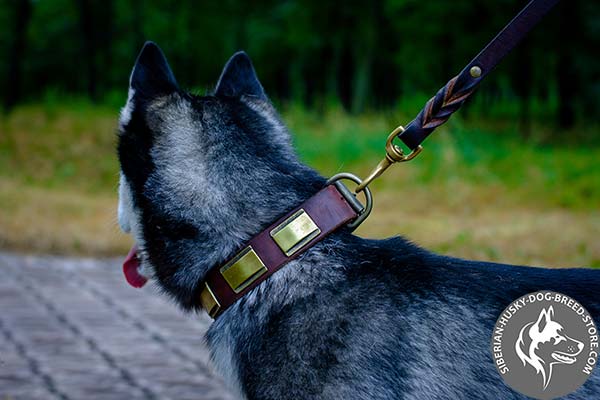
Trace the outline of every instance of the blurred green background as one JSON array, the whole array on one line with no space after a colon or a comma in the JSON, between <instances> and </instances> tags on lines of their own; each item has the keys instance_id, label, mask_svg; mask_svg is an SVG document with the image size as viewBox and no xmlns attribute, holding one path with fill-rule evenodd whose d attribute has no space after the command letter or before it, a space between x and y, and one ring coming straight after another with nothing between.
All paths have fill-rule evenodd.
<instances>
[{"instance_id":1,"label":"blurred green background","mask_svg":"<svg viewBox=\"0 0 600 400\"><path fill-rule=\"evenodd\" d=\"M289 125L301 158L327 176L343 170L364 176L382 156L385 137L396 125L408 123L430 97L454 75L527 3L521 0L476 1L472 0L290 1L223 1L0 0L0 248L24 251L100 255L120 253L129 248L129 239L119 233L115 218L118 169L115 151L117 112L125 101L130 70L144 40L153 40L163 48L181 85L201 95L211 90L225 61L235 50L244 49L250 54L263 85ZM600 266L600 74L597 57L600 40L600 3L563 0L487 79L472 100L425 143L425 152L411 163L395 167L374 184L375 212L358 233L375 238L399 233L433 250L465 257L528 264Z\"/></svg>"}]
</instances>

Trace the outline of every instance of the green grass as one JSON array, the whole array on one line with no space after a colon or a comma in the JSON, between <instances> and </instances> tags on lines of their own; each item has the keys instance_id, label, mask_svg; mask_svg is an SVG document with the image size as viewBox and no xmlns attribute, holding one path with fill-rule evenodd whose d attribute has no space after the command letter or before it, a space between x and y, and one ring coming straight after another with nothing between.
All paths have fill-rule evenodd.
<instances>
[{"instance_id":1,"label":"green grass","mask_svg":"<svg viewBox=\"0 0 600 400\"><path fill-rule=\"evenodd\" d=\"M457 182L500 187L506 191L506 196L517 197L524 202L538 205L557 206L572 209L595 209L600 202L600 143L597 129L590 128L589 137L579 143L571 141L571 132L553 132L552 128L542 126L536 127L537 137L525 139L519 135L517 124L495 123L488 121L462 121L455 117L447 125L440 128L425 142L423 153L413 162L392 167L409 169L411 184L442 186L451 186ZM285 114L285 118L294 133L295 143L302 157L307 163L331 174L341 170L356 170L364 175L383 155L385 139L390 129L400 122L409 120L403 116L374 114L360 117L351 117L339 111L332 111L325 117L319 117L300 110L291 109ZM385 188L409 183L382 178L377 182ZM570 147L560 145L559 133Z\"/></svg>"},{"instance_id":2,"label":"green grass","mask_svg":"<svg viewBox=\"0 0 600 400\"><path fill-rule=\"evenodd\" d=\"M551 127L534 127L540 139L524 139L519 135L516 124L481 121L464 121L454 117L447 125L440 128L425 142L423 154L411 163L393 167L410 170L410 179L425 185L451 185L457 181L503 187L509 196L518 196L523 202L576 209L594 209L600 202L600 141L593 143L599 131L589 127L589 138L579 143L570 140L571 132L554 132ZM118 167L115 156L117 108L111 107L95 107L79 100L62 105L30 105L19 108L9 115L0 118L0 176L27 185L38 187L74 189L88 193L108 192L115 189ZM283 116L293 132L295 144L303 160L326 174L331 174L344 170L365 174L382 156L386 136L393 126L410 119L398 113L374 113L353 118L336 107L323 116L290 106ZM386 188L405 183L383 178L379 184ZM569 147L561 146L560 134Z\"/></svg>"},{"instance_id":3,"label":"green grass","mask_svg":"<svg viewBox=\"0 0 600 400\"><path fill-rule=\"evenodd\" d=\"M20 183L37 187L78 189L88 193L104 192L114 189L118 168L114 154L116 139L116 110L109 108L98 108L74 102L60 107L33 105L19 108L7 116L0 118L0 169L0 175Z\"/></svg>"},{"instance_id":4,"label":"green grass","mask_svg":"<svg viewBox=\"0 0 600 400\"><path fill-rule=\"evenodd\" d=\"M519 134L518 123L506 118L491 120L462 119L457 115L425 142L423 153L412 162L396 165L372 185L375 196L375 212L359 231L362 235L379 237L402 234L431 249L459 256L517 263L560 265L574 264L600 266L600 212L600 140L597 127L580 127L570 132L561 132L551 126L534 124L526 140ZM118 169L115 151L118 108L114 106L95 106L82 101L51 99L44 103L23 106L0 118L0 247L59 253L112 254L125 251L130 240L118 233L115 216ZM399 111L350 116L338 107L330 107L326 113L318 114L299 107L283 107L283 118L291 129L295 144L303 160L328 177L344 170L364 177L383 156L383 148L388 132L399 124L408 122L413 115ZM407 105L407 109L417 108L420 98Z\"/></svg>"}]
</instances>

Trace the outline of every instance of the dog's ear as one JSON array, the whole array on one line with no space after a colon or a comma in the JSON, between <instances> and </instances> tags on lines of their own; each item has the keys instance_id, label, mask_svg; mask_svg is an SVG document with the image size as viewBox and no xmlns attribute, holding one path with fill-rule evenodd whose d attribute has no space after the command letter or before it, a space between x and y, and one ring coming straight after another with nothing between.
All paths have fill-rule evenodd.
<instances>
[{"instance_id":1,"label":"dog's ear","mask_svg":"<svg viewBox=\"0 0 600 400\"><path fill-rule=\"evenodd\" d=\"M547 309L542 309L539 316L537 322L536 320L536 324L538 332L542 333L548 322L550 322L551 318L554 313L553 307L551 306L546 310Z\"/></svg>"},{"instance_id":2,"label":"dog's ear","mask_svg":"<svg viewBox=\"0 0 600 400\"><path fill-rule=\"evenodd\" d=\"M250 59L245 52L241 51L234 54L225 65L218 82L215 91L215 95L227 97L238 97L242 95L247 95L256 97L262 99L266 99L266 95L262 86L259 81Z\"/></svg>"},{"instance_id":3,"label":"dog's ear","mask_svg":"<svg viewBox=\"0 0 600 400\"><path fill-rule=\"evenodd\" d=\"M144 46L138 56L131 75L130 82L130 87L135 91L135 95L148 99L170 94L178 90L178 85L166 58L158 46L154 43L149 41Z\"/></svg>"}]
</instances>

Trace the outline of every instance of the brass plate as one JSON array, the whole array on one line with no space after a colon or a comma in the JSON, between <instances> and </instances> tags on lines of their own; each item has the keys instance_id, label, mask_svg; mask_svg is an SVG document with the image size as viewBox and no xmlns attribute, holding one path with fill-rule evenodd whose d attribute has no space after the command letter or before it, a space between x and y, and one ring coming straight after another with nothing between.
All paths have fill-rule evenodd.
<instances>
[{"instance_id":1,"label":"brass plate","mask_svg":"<svg viewBox=\"0 0 600 400\"><path fill-rule=\"evenodd\" d=\"M203 307L213 319L220 308L220 304L214 295L212 291L206 282L204 283L205 287L200 294L200 300Z\"/></svg>"},{"instance_id":2,"label":"brass plate","mask_svg":"<svg viewBox=\"0 0 600 400\"><path fill-rule=\"evenodd\" d=\"M267 272L267 268L252 248L253 247L249 246L243 250L233 259L220 269L221 274L235 293L239 293L240 292L254 282L258 277Z\"/></svg>"},{"instance_id":3,"label":"brass plate","mask_svg":"<svg viewBox=\"0 0 600 400\"><path fill-rule=\"evenodd\" d=\"M313 239L319 235L321 231L307 213L302 208L271 231L270 235L281 249L288 257L292 255Z\"/></svg>"}]
</instances>

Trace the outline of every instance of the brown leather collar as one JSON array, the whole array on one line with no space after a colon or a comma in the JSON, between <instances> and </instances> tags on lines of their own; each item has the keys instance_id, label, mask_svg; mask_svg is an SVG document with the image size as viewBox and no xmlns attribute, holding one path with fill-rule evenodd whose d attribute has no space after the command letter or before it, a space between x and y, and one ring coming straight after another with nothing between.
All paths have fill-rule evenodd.
<instances>
[{"instance_id":1,"label":"brown leather collar","mask_svg":"<svg viewBox=\"0 0 600 400\"><path fill-rule=\"evenodd\" d=\"M293 259L297 257L313 245L338 228L357 218L362 211L362 207L344 186L337 182L323 189L254 237L225 264L212 268L208 273L200 295L200 303L212 318L216 318L239 299Z\"/></svg>"}]
</instances>

